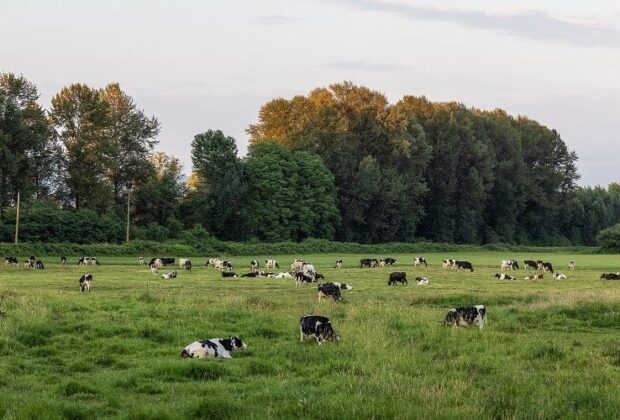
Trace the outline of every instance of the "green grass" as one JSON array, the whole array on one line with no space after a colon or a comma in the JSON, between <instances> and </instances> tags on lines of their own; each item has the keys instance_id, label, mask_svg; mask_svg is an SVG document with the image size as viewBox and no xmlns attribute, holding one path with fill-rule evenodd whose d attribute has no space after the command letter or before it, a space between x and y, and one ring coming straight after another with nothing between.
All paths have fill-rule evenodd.
<instances>
[{"instance_id":1,"label":"green grass","mask_svg":"<svg viewBox=\"0 0 620 420\"><path fill-rule=\"evenodd\" d=\"M393 268L359 269L359 258L381 255L304 255L330 280L351 283L355 290L344 292L345 302L318 302L315 285L296 288L291 279L222 279L218 270L203 268L205 258L192 258L195 270L168 281L153 277L148 269L137 266L137 257L102 257L100 267L78 268L75 263L62 269L53 257L42 258L48 267L44 272L0 267L0 309L8 314L0 323L0 418L244 418L449 418L475 416L485 418L619 418L620 407L620 282L599 280L600 272L620 271L620 255L584 255L481 252L465 254L426 254L429 269L412 268L412 255L392 255L401 262ZM568 281L500 281L492 277L503 258L544 259L569 276ZM181 360L180 350L193 340L238 335L250 346L230 360ZM299 343L298 319L304 313L328 315L342 341L319 346L311 342ZM484 328L444 328L438 324L451 306L487 304L489 324ZM468 259L476 268L474 274L441 269L442 258ZM411 285L387 287L388 273L406 270ZM78 276L88 271L95 275L91 294L78 292ZM252 257L263 261L267 256L230 257L237 273L245 273ZM421 272L431 279L430 287L416 286L412 279ZM336 257L344 259L345 269L332 269ZM577 271L569 272L565 267L570 259L577 261ZM275 256L284 266L297 256Z\"/></svg>"}]
</instances>

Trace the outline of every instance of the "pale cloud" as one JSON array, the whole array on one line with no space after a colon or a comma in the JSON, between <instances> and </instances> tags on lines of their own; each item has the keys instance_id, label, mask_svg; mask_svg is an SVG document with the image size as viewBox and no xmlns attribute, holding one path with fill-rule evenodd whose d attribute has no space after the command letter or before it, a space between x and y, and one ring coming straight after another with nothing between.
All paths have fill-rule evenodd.
<instances>
[{"instance_id":1,"label":"pale cloud","mask_svg":"<svg viewBox=\"0 0 620 420\"><path fill-rule=\"evenodd\" d=\"M407 68L401 66L362 60L353 60L349 61L337 61L326 63L321 67L330 69L354 71L375 72L387 72L403 70Z\"/></svg>"},{"instance_id":2,"label":"pale cloud","mask_svg":"<svg viewBox=\"0 0 620 420\"><path fill-rule=\"evenodd\" d=\"M281 25L299 21L301 18L287 16L278 14L271 15L265 15L258 18L259 23L263 25L270 26Z\"/></svg>"}]
</instances>

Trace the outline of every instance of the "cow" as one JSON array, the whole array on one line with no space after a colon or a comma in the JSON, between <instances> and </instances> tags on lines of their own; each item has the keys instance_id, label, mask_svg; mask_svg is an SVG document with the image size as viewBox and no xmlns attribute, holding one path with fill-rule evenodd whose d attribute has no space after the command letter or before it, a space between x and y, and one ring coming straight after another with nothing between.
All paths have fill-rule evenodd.
<instances>
[{"instance_id":1,"label":"cow","mask_svg":"<svg viewBox=\"0 0 620 420\"><path fill-rule=\"evenodd\" d=\"M25 260L24 261L24 268L28 269L29 268L33 269L35 268L32 260L28 259L27 259Z\"/></svg>"},{"instance_id":2,"label":"cow","mask_svg":"<svg viewBox=\"0 0 620 420\"><path fill-rule=\"evenodd\" d=\"M567 280L567 276L564 274L559 272L555 272L557 273L554 273L554 278L557 280Z\"/></svg>"},{"instance_id":3,"label":"cow","mask_svg":"<svg viewBox=\"0 0 620 420\"><path fill-rule=\"evenodd\" d=\"M352 290L353 288L354 287L345 283L335 282L331 282L331 284L333 284L340 288L340 289L345 290Z\"/></svg>"},{"instance_id":4,"label":"cow","mask_svg":"<svg viewBox=\"0 0 620 420\"><path fill-rule=\"evenodd\" d=\"M36 269L44 270L42 269L46 268L44 266L44 262L43 264L42 260L37 260L36 263Z\"/></svg>"},{"instance_id":5,"label":"cow","mask_svg":"<svg viewBox=\"0 0 620 420\"><path fill-rule=\"evenodd\" d=\"M302 342L308 338L314 338L320 346L325 341L338 341L340 338L335 333L330 320L326 317L317 315L302 315L300 318L300 341Z\"/></svg>"},{"instance_id":6,"label":"cow","mask_svg":"<svg viewBox=\"0 0 620 420\"><path fill-rule=\"evenodd\" d=\"M253 271L258 271L260 267L259 264L258 260L255 259L251 261L250 266L250 270Z\"/></svg>"},{"instance_id":7,"label":"cow","mask_svg":"<svg viewBox=\"0 0 620 420\"><path fill-rule=\"evenodd\" d=\"M318 299L320 303L322 298L326 298L331 296L335 301L342 301L341 288L332 283L318 284Z\"/></svg>"},{"instance_id":8,"label":"cow","mask_svg":"<svg viewBox=\"0 0 620 420\"><path fill-rule=\"evenodd\" d=\"M205 264L205 267L210 267L208 266L214 267L224 261L218 258L210 258L210 260L209 258Z\"/></svg>"},{"instance_id":9,"label":"cow","mask_svg":"<svg viewBox=\"0 0 620 420\"><path fill-rule=\"evenodd\" d=\"M424 257L414 257L414 267L423 266L426 268L427 268L427 263Z\"/></svg>"},{"instance_id":10,"label":"cow","mask_svg":"<svg viewBox=\"0 0 620 420\"><path fill-rule=\"evenodd\" d=\"M149 266L155 264L159 267L157 268L164 267L174 265L175 265L175 258L161 257L155 257L150 260Z\"/></svg>"},{"instance_id":11,"label":"cow","mask_svg":"<svg viewBox=\"0 0 620 420\"><path fill-rule=\"evenodd\" d=\"M456 260L452 259L446 259L442 261L442 266L445 270L445 268L453 268L454 264Z\"/></svg>"},{"instance_id":12,"label":"cow","mask_svg":"<svg viewBox=\"0 0 620 420\"><path fill-rule=\"evenodd\" d=\"M554 273L554 271L551 263L541 261L537 261L538 269L543 271L547 271L553 273Z\"/></svg>"},{"instance_id":13,"label":"cow","mask_svg":"<svg viewBox=\"0 0 620 420\"><path fill-rule=\"evenodd\" d=\"M277 261L273 259L267 259L269 260L265 260L265 269L279 269L280 267Z\"/></svg>"},{"instance_id":14,"label":"cow","mask_svg":"<svg viewBox=\"0 0 620 420\"><path fill-rule=\"evenodd\" d=\"M146 265L145 258L144 256L140 256L139 259L139 266L144 266Z\"/></svg>"},{"instance_id":15,"label":"cow","mask_svg":"<svg viewBox=\"0 0 620 420\"><path fill-rule=\"evenodd\" d=\"M78 266L84 265L88 265L90 262L90 257L87 257L83 256L79 258L78 262Z\"/></svg>"},{"instance_id":16,"label":"cow","mask_svg":"<svg viewBox=\"0 0 620 420\"><path fill-rule=\"evenodd\" d=\"M536 261L530 260L524 260L524 263L525 269L534 269L534 270L538 269L538 265Z\"/></svg>"},{"instance_id":17,"label":"cow","mask_svg":"<svg viewBox=\"0 0 620 420\"><path fill-rule=\"evenodd\" d=\"M295 259L291 264L291 271L297 272L302 270L303 266L307 264L308 264L308 262L304 260L299 259Z\"/></svg>"},{"instance_id":18,"label":"cow","mask_svg":"<svg viewBox=\"0 0 620 420\"><path fill-rule=\"evenodd\" d=\"M404 285L408 284L405 272L393 272L389 274L389 279L387 283L389 285L396 285L397 281Z\"/></svg>"},{"instance_id":19,"label":"cow","mask_svg":"<svg viewBox=\"0 0 620 420\"><path fill-rule=\"evenodd\" d=\"M168 272L161 275L161 278L164 279L172 279L177 277L177 272L175 271L171 271L173 272Z\"/></svg>"},{"instance_id":20,"label":"cow","mask_svg":"<svg viewBox=\"0 0 620 420\"><path fill-rule=\"evenodd\" d=\"M260 273L258 272L249 272L251 273L242 274L241 277L244 278L254 278L259 277ZM222 272L222 277L228 277L224 275L229 273L225 272Z\"/></svg>"},{"instance_id":21,"label":"cow","mask_svg":"<svg viewBox=\"0 0 620 420\"><path fill-rule=\"evenodd\" d=\"M61 264L64 268L66 265L67 259L64 255L60 257Z\"/></svg>"},{"instance_id":22,"label":"cow","mask_svg":"<svg viewBox=\"0 0 620 420\"><path fill-rule=\"evenodd\" d=\"M222 261L215 265L215 268L222 270L229 270L229 271L233 269L233 266L231 262L229 261Z\"/></svg>"},{"instance_id":23,"label":"cow","mask_svg":"<svg viewBox=\"0 0 620 420\"><path fill-rule=\"evenodd\" d=\"M515 278L514 276L502 273L497 273L493 276L501 280L516 280L516 276Z\"/></svg>"},{"instance_id":24,"label":"cow","mask_svg":"<svg viewBox=\"0 0 620 420\"><path fill-rule=\"evenodd\" d=\"M14 267L18 267L18 260L16 257L12 256L9 256L5 257L5 266L9 266L10 265Z\"/></svg>"},{"instance_id":25,"label":"cow","mask_svg":"<svg viewBox=\"0 0 620 420\"><path fill-rule=\"evenodd\" d=\"M574 270L576 269L576 265L574 261L570 261L568 265L569 270Z\"/></svg>"},{"instance_id":26,"label":"cow","mask_svg":"<svg viewBox=\"0 0 620 420\"><path fill-rule=\"evenodd\" d=\"M526 277L523 279L530 280L539 280L544 279L544 275L541 273L540 274L532 275Z\"/></svg>"},{"instance_id":27,"label":"cow","mask_svg":"<svg viewBox=\"0 0 620 420\"><path fill-rule=\"evenodd\" d=\"M35 256L30 256L29 258L30 262L30 266L34 269L36 260Z\"/></svg>"},{"instance_id":28,"label":"cow","mask_svg":"<svg viewBox=\"0 0 620 420\"><path fill-rule=\"evenodd\" d=\"M186 262L190 260L187 258L180 258L179 261L179 268L185 268Z\"/></svg>"},{"instance_id":29,"label":"cow","mask_svg":"<svg viewBox=\"0 0 620 420\"><path fill-rule=\"evenodd\" d=\"M459 307L450 309L447 314L442 324L446 326L452 326L469 325L467 326L477 325L481 330L486 322L486 309L484 305L477 305L469 307Z\"/></svg>"},{"instance_id":30,"label":"cow","mask_svg":"<svg viewBox=\"0 0 620 420\"><path fill-rule=\"evenodd\" d=\"M304 283L311 283L316 281L315 276L312 275L308 275L302 272L298 272L295 276L296 280L296 286L300 287Z\"/></svg>"},{"instance_id":31,"label":"cow","mask_svg":"<svg viewBox=\"0 0 620 420\"><path fill-rule=\"evenodd\" d=\"M316 272L314 265L310 264L304 264L302 267L301 272L307 275L316 276L317 273Z\"/></svg>"},{"instance_id":32,"label":"cow","mask_svg":"<svg viewBox=\"0 0 620 420\"><path fill-rule=\"evenodd\" d=\"M620 272L618 273L603 273L600 277L601 279L612 280L620 280Z\"/></svg>"},{"instance_id":33,"label":"cow","mask_svg":"<svg viewBox=\"0 0 620 420\"><path fill-rule=\"evenodd\" d=\"M239 349L246 349L247 345L237 336L232 336L228 339L214 338L208 340L196 341L188 345L182 350L181 355L182 358L216 358L231 359L233 352Z\"/></svg>"},{"instance_id":34,"label":"cow","mask_svg":"<svg viewBox=\"0 0 620 420\"><path fill-rule=\"evenodd\" d=\"M384 259L379 259L377 264L375 266L381 267L385 267L386 264Z\"/></svg>"},{"instance_id":35,"label":"cow","mask_svg":"<svg viewBox=\"0 0 620 420\"><path fill-rule=\"evenodd\" d=\"M471 271L469 272L474 272L474 269L471 263L467 261L457 261L459 260L455 261L454 265L457 269L457 271L462 269L467 270Z\"/></svg>"},{"instance_id":36,"label":"cow","mask_svg":"<svg viewBox=\"0 0 620 420\"><path fill-rule=\"evenodd\" d=\"M184 267L187 271L191 271L192 267L192 265L191 260L187 259L185 262Z\"/></svg>"},{"instance_id":37,"label":"cow","mask_svg":"<svg viewBox=\"0 0 620 420\"><path fill-rule=\"evenodd\" d=\"M82 292L86 292L87 290L89 293L92 286L93 276L90 274L85 274L80 277L79 281L80 291Z\"/></svg>"},{"instance_id":38,"label":"cow","mask_svg":"<svg viewBox=\"0 0 620 420\"><path fill-rule=\"evenodd\" d=\"M518 261L514 260L501 260L500 263L500 270L515 270L519 269Z\"/></svg>"},{"instance_id":39,"label":"cow","mask_svg":"<svg viewBox=\"0 0 620 420\"><path fill-rule=\"evenodd\" d=\"M152 274L155 275L157 275L158 271L158 265L156 264L152 264L151 266L150 264L150 269Z\"/></svg>"},{"instance_id":40,"label":"cow","mask_svg":"<svg viewBox=\"0 0 620 420\"><path fill-rule=\"evenodd\" d=\"M284 278L292 278L294 273L290 272L281 272L274 275L274 278L279 278L277 279Z\"/></svg>"},{"instance_id":41,"label":"cow","mask_svg":"<svg viewBox=\"0 0 620 420\"><path fill-rule=\"evenodd\" d=\"M221 273L223 278L236 278L238 277L236 273L231 271L225 272L227 271L225 271Z\"/></svg>"},{"instance_id":42,"label":"cow","mask_svg":"<svg viewBox=\"0 0 620 420\"><path fill-rule=\"evenodd\" d=\"M337 259L335 264L335 268L339 269L343 267L343 263L342 259Z\"/></svg>"},{"instance_id":43,"label":"cow","mask_svg":"<svg viewBox=\"0 0 620 420\"><path fill-rule=\"evenodd\" d=\"M428 278L423 276L417 276L415 279L417 285L430 285L430 282Z\"/></svg>"},{"instance_id":44,"label":"cow","mask_svg":"<svg viewBox=\"0 0 620 420\"><path fill-rule=\"evenodd\" d=\"M384 259L385 264L391 266L394 264L397 264L398 262L397 260L391 257L389 257Z\"/></svg>"},{"instance_id":45,"label":"cow","mask_svg":"<svg viewBox=\"0 0 620 420\"><path fill-rule=\"evenodd\" d=\"M377 263L378 265L378 260L374 259L366 258L362 259L360 259L360 268L364 268L362 267L367 266L370 268L374 268Z\"/></svg>"}]
</instances>

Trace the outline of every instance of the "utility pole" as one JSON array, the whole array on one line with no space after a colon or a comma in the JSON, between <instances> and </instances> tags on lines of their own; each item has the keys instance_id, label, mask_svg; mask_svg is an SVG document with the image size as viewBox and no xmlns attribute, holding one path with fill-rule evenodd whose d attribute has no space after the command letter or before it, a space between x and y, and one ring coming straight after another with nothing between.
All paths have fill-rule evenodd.
<instances>
[{"instance_id":1,"label":"utility pole","mask_svg":"<svg viewBox=\"0 0 620 420\"><path fill-rule=\"evenodd\" d=\"M18 191L17 194L16 213L15 233L15 236L14 241L16 245L18 242L19 225L20 207L20 191Z\"/></svg>"},{"instance_id":2,"label":"utility pole","mask_svg":"<svg viewBox=\"0 0 620 420\"><path fill-rule=\"evenodd\" d=\"M130 209L131 191L131 187L130 185L128 189L127 206L127 212L126 231L126 242L129 242L130 230Z\"/></svg>"}]
</instances>

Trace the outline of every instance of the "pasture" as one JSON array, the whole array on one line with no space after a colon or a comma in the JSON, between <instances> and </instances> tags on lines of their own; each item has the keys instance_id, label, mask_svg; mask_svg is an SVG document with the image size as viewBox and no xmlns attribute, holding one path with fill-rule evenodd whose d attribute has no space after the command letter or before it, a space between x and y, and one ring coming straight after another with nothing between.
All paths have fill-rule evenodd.
<instances>
[{"instance_id":1,"label":"pasture","mask_svg":"<svg viewBox=\"0 0 620 420\"><path fill-rule=\"evenodd\" d=\"M70 256L68 266L62 269L56 256L41 257L47 266L44 271L0 267L0 310L7 313L0 321L0 417L11 418L366 418L619 418L620 406L620 281L599 280L601 272L620 271L620 255L514 254L489 252L462 254L422 254L430 264L428 268L413 268L412 255L353 255L333 254L230 257L238 274L247 273L251 258L276 258L285 272L294 257L304 257L328 280L350 283L355 289L344 291L342 304L330 299L318 304L316 284L296 288L292 279L252 278L222 279L220 271L203 267L207 256L191 258L195 268L189 273L176 267L178 278L166 280L153 276L147 267L138 267L138 256L122 258L98 256L102 266L77 268L77 256ZM194 340L239 335L249 348L234 353L232 360L180 359L180 350ZM555 281L550 275L539 281L524 281L527 270L517 270L518 281L497 280L500 259L543 259L568 276L566 281ZM318 346L314 341L300 342L298 324L301 313L329 316L341 341ZM485 304L488 312L486 328L447 328L438 324L452 306ZM393 267L359 269L359 258L395 256L400 262ZM467 259L476 267L473 273L441 269L443 258ZM409 286L386 286L391 271L407 271ZM77 279L86 272L94 274L92 293L80 293ZM413 280L417 274L429 277L430 286L417 286ZM333 269L336 258L344 259L344 269ZM569 259L577 261L577 271L567 270Z\"/></svg>"}]
</instances>

